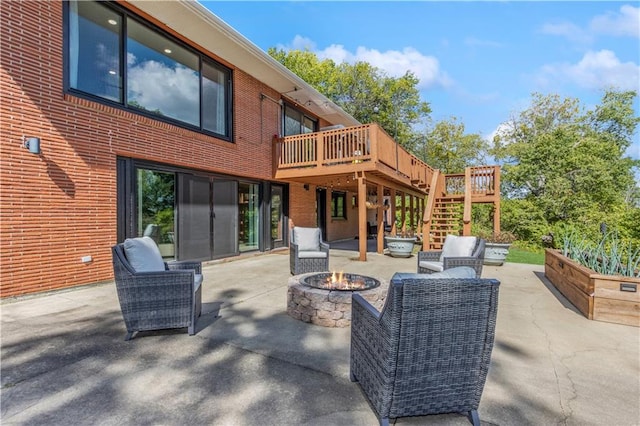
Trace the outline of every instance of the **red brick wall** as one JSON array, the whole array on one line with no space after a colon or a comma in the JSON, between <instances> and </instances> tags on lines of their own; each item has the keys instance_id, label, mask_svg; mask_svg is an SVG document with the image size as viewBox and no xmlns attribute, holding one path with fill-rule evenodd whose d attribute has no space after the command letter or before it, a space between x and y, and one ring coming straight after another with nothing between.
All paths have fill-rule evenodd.
<instances>
[{"instance_id":1,"label":"red brick wall","mask_svg":"<svg viewBox=\"0 0 640 426\"><path fill-rule=\"evenodd\" d=\"M316 187L312 185L309 186L309 190L305 190L303 184L290 184L290 219L294 226L317 227L316 198ZM331 202L331 191L328 189L326 202L327 210L326 214L327 220L327 241L333 241L343 239L354 238L358 233L358 212L357 207L351 207L351 197L356 194L347 192L347 219L332 219L330 210Z\"/></svg>"},{"instance_id":2,"label":"red brick wall","mask_svg":"<svg viewBox=\"0 0 640 426\"><path fill-rule=\"evenodd\" d=\"M289 197L290 201L289 212L289 216L293 226L310 227L317 227L316 199L316 186L310 185L308 190L304 189L303 184L294 183L289 185Z\"/></svg>"},{"instance_id":3,"label":"red brick wall","mask_svg":"<svg viewBox=\"0 0 640 426\"><path fill-rule=\"evenodd\" d=\"M264 179L272 178L271 140L278 132L278 105L260 98L260 92L277 99L279 94L239 70L234 70L234 118L235 144L69 95L63 93L63 52L62 2L30 1L2 1L1 7L0 35L0 142L0 274L1 278L0 295L4 297L48 290L113 279L110 248L116 241L116 156L123 156L150 160L214 172ZM22 135L40 137L42 153L39 157L22 147ZM91 255L94 261L87 264L81 262L81 257Z\"/></svg>"}]
</instances>

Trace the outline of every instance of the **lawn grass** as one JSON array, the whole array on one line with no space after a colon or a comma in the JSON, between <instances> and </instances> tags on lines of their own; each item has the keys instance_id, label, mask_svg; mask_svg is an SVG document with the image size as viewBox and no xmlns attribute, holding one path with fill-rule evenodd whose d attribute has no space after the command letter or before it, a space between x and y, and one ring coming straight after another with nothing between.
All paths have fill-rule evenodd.
<instances>
[{"instance_id":1,"label":"lawn grass","mask_svg":"<svg viewBox=\"0 0 640 426\"><path fill-rule=\"evenodd\" d=\"M511 246L509 249L509 252L506 259L506 262L528 264L543 265L545 260L545 252L533 252Z\"/></svg>"}]
</instances>

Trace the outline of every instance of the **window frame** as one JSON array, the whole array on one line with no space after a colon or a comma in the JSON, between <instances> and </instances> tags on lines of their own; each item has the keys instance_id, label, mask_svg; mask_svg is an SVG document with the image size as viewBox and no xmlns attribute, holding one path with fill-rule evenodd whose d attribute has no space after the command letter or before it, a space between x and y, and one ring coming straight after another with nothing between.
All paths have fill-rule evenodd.
<instances>
[{"instance_id":1,"label":"window frame","mask_svg":"<svg viewBox=\"0 0 640 426\"><path fill-rule=\"evenodd\" d=\"M72 88L70 83L71 63L70 28L70 17L71 11L70 0L64 0L63 7L63 88L65 93L156 120L208 135L230 142L234 143L233 90L233 70L151 23L124 7L109 1L101 2L95 1L122 16L122 28L119 34L119 61L122 82L121 91L121 103L83 90ZM198 59L198 95L199 125L194 125L181 120L155 114L133 106L129 106L127 66L127 43L128 35L127 22L129 18L158 35L196 55ZM225 74L226 80L224 91L225 134L217 133L204 127L204 115L203 82L204 74L203 69L205 64Z\"/></svg>"},{"instance_id":2,"label":"window frame","mask_svg":"<svg viewBox=\"0 0 640 426\"><path fill-rule=\"evenodd\" d=\"M302 110L289 103L285 103L283 107L282 122L283 136L289 136L301 134L312 133L317 132L319 127L318 119L306 113ZM287 130L287 118L295 118L287 114L288 111L293 111L297 113L299 117L295 117L296 121L298 124L298 133L289 133ZM305 131L307 128L306 123L308 122L312 123L313 129L310 131Z\"/></svg>"},{"instance_id":3,"label":"window frame","mask_svg":"<svg viewBox=\"0 0 640 426\"><path fill-rule=\"evenodd\" d=\"M347 220L347 193L340 191L331 191L331 218L334 219ZM341 212L339 206L339 199L343 200L342 201L342 207Z\"/></svg>"}]
</instances>

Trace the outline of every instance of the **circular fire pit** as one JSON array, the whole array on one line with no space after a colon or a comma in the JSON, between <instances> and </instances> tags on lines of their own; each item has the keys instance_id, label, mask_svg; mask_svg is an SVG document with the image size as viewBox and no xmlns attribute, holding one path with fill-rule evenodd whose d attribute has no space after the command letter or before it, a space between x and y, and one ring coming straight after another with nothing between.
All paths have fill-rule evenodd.
<instances>
[{"instance_id":1,"label":"circular fire pit","mask_svg":"<svg viewBox=\"0 0 640 426\"><path fill-rule=\"evenodd\" d=\"M379 310L383 307L388 288L387 283L381 280L358 274L344 273L346 274L324 272L322 273L312 273L294 276L289 279L287 313L292 317L298 320L326 327L348 327L351 323L351 295L356 291Z\"/></svg>"},{"instance_id":2,"label":"circular fire pit","mask_svg":"<svg viewBox=\"0 0 640 426\"><path fill-rule=\"evenodd\" d=\"M377 287L381 284L379 280L363 275L347 273L316 273L305 275L300 278L300 283L307 286L319 289L341 291L359 291L372 289Z\"/></svg>"}]
</instances>

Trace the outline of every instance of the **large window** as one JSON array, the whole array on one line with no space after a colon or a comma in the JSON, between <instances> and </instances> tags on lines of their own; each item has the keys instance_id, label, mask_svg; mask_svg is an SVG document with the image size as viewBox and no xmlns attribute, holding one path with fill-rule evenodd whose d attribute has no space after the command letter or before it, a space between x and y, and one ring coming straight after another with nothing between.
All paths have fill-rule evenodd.
<instances>
[{"instance_id":1,"label":"large window","mask_svg":"<svg viewBox=\"0 0 640 426\"><path fill-rule=\"evenodd\" d=\"M76 0L68 2L67 56L68 60L67 84L70 91L87 95L117 104L124 108L133 109L140 113L202 131L227 139L231 139L231 74L230 70L173 39L152 26L142 22L123 9L97 2Z\"/></svg>"},{"instance_id":2,"label":"large window","mask_svg":"<svg viewBox=\"0 0 640 426\"><path fill-rule=\"evenodd\" d=\"M284 113L284 134L285 136L316 132L317 130L317 123L316 121L299 110L285 104Z\"/></svg>"}]
</instances>

